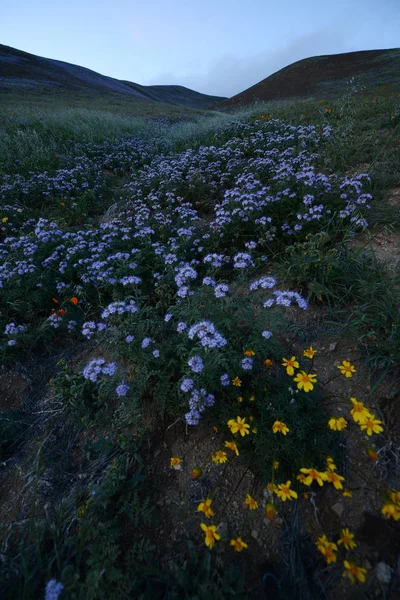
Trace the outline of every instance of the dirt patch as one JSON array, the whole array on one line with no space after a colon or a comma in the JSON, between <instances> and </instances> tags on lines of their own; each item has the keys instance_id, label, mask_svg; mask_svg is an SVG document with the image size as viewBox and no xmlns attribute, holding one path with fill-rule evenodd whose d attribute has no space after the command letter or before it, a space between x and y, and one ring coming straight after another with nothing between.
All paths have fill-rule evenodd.
<instances>
[{"instance_id":1,"label":"dirt patch","mask_svg":"<svg viewBox=\"0 0 400 600\"><path fill-rule=\"evenodd\" d=\"M17 368L8 368L4 366L0 366L0 409L9 410L18 409L23 403L25 401L27 392L30 388L32 383L29 377Z\"/></svg>"},{"instance_id":2,"label":"dirt patch","mask_svg":"<svg viewBox=\"0 0 400 600\"><path fill-rule=\"evenodd\" d=\"M383 227L378 225L358 235L353 239L352 243L354 247L365 253L372 252L378 262L385 264L389 272L395 275L400 274L400 230L394 227L390 226ZM388 197L388 203L392 206L398 206L400 202L400 188Z\"/></svg>"}]
</instances>

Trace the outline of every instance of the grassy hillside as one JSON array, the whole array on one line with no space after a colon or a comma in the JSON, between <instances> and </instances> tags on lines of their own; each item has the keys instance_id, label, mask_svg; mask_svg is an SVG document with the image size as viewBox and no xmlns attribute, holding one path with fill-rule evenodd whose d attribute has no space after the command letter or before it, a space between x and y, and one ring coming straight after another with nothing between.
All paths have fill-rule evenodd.
<instances>
[{"instance_id":1,"label":"grassy hillside","mask_svg":"<svg viewBox=\"0 0 400 600\"><path fill-rule=\"evenodd\" d=\"M124 110L57 106L9 110L1 115L0 178L0 597L5 600L51 598L63 600L194 599L205 600L287 598L302 600L397 598L400 521L400 103L397 95L348 95L328 101L276 101L226 114L191 111L135 116Z\"/></svg>"},{"instance_id":2,"label":"grassy hillside","mask_svg":"<svg viewBox=\"0 0 400 600\"><path fill-rule=\"evenodd\" d=\"M216 96L210 96L193 91L181 86L142 86L133 82L120 81L111 77L105 76L83 67L60 61L41 57L0 44L0 103L12 101L19 92L39 94L50 98L65 95L71 100L77 95L110 97L110 101L119 97L122 102L128 99L134 104L135 100L142 100L142 107L147 101L164 103L202 109L224 99Z\"/></svg>"},{"instance_id":3,"label":"grassy hillside","mask_svg":"<svg viewBox=\"0 0 400 600\"><path fill-rule=\"evenodd\" d=\"M334 98L347 93L351 87L350 80L355 77L361 93L365 89L369 95L374 92L391 94L400 90L400 49L374 50L313 57L298 61L284 68L244 91L221 103L220 109L247 105L255 101L267 101L292 98L303 99L311 98L315 99Z\"/></svg>"}]
</instances>

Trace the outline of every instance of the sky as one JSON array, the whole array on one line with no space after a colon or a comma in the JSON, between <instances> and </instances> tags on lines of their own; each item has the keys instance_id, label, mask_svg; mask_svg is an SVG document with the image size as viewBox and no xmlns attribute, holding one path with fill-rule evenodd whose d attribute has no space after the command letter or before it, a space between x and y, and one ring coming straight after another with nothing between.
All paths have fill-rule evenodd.
<instances>
[{"instance_id":1,"label":"sky","mask_svg":"<svg viewBox=\"0 0 400 600\"><path fill-rule=\"evenodd\" d=\"M89 68L102 74L144 85L168 84L182 85L206 94L231 97L293 62L312 56L363 50L400 47L400 0L149 0L145 2L137 0L17 0L11 1L0 0L0 43L41 56L61 60Z\"/></svg>"}]
</instances>

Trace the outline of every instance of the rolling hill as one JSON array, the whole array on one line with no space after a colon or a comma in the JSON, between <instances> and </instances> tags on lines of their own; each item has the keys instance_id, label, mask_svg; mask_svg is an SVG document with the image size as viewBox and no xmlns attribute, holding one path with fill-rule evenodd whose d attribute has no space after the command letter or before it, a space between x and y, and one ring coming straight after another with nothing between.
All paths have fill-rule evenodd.
<instances>
[{"instance_id":1,"label":"rolling hill","mask_svg":"<svg viewBox=\"0 0 400 600\"><path fill-rule=\"evenodd\" d=\"M189 108L204 109L226 98L206 95L178 85L164 85L144 86L134 83L120 80L100 74L92 70L65 62L41 57L0 44L0 100L8 93L28 92L32 93L73 95L78 93L88 95L117 95L126 99L165 103Z\"/></svg>"},{"instance_id":2,"label":"rolling hill","mask_svg":"<svg viewBox=\"0 0 400 600\"><path fill-rule=\"evenodd\" d=\"M224 108L228 109L247 105L257 101L268 101L289 98L313 98L319 99L331 98L342 94L349 88L348 83L351 78L355 77L359 86L365 86L369 91L380 86L384 86L390 89L400 89L400 49L372 50L313 57L298 61L278 71L260 82L227 100L218 104L218 109Z\"/></svg>"}]
</instances>

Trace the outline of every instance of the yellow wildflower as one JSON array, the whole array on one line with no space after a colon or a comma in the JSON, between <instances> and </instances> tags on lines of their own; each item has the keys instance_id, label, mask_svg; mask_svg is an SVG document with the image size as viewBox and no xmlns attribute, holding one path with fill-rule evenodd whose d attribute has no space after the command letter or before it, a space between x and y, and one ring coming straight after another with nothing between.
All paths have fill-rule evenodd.
<instances>
[{"instance_id":1,"label":"yellow wildflower","mask_svg":"<svg viewBox=\"0 0 400 600\"><path fill-rule=\"evenodd\" d=\"M343 360L341 365L337 367L346 378L351 378L353 373L357 371L356 370L354 366L348 361L347 360Z\"/></svg>"},{"instance_id":2,"label":"yellow wildflower","mask_svg":"<svg viewBox=\"0 0 400 600\"><path fill-rule=\"evenodd\" d=\"M311 345L310 347L304 350L303 355L304 356L311 359L313 358L317 351L318 350L313 349L313 348Z\"/></svg>"},{"instance_id":3,"label":"yellow wildflower","mask_svg":"<svg viewBox=\"0 0 400 600\"><path fill-rule=\"evenodd\" d=\"M255 352L253 350L249 349L244 352L244 355L248 357L252 357L255 356Z\"/></svg>"},{"instance_id":4,"label":"yellow wildflower","mask_svg":"<svg viewBox=\"0 0 400 600\"><path fill-rule=\"evenodd\" d=\"M201 467L197 466L195 466L192 471L192 478L195 479L199 479L202 475L203 473Z\"/></svg>"},{"instance_id":5,"label":"yellow wildflower","mask_svg":"<svg viewBox=\"0 0 400 600\"><path fill-rule=\"evenodd\" d=\"M346 428L348 424L345 418L341 417L331 417L329 421L328 422L328 426L331 430L336 431L341 431Z\"/></svg>"},{"instance_id":6,"label":"yellow wildflower","mask_svg":"<svg viewBox=\"0 0 400 600\"><path fill-rule=\"evenodd\" d=\"M400 507L400 491L392 490L390 492L390 498L395 504L399 505L399 509Z\"/></svg>"},{"instance_id":7,"label":"yellow wildflower","mask_svg":"<svg viewBox=\"0 0 400 600\"><path fill-rule=\"evenodd\" d=\"M175 470L181 470L182 468L181 463L182 461L183 460L177 457L172 457L170 460L170 467L174 469Z\"/></svg>"},{"instance_id":8,"label":"yellow wildflower","mask_svg":"<svg viewBox=\"0 0 400 600\"><path fill-rule=\"evenodd\" d=\"M227 453L223 451L219 450L212 455L212 461L217 464L222 464L226 462L227 462Z\"/></svg>"},{"instance_id":9,"label":"yellow wildflower","mask_svg":"<svg viewBox=\"0 0 400 600\"><path fill-rule=\"evenodd\" d=\"M211 518L215 515L211 507L212 499L209 498L199 504L197 508L197 512L203 512L206 518Z\"/></svg>"},{"instance_id":10,"label":"yellow wildflower","mask_svg":"<svg viewBox=\"0 0 400 600\"><path fill-rule=\"evenodd\" d=\"M337 559L337 555L334 553L338 549L335 543L329 541L325 534L317 538L316 544L317 548L321 553L324 557L327 563L328 564L335 563Z\"/></svg>"},{"instance_id":11,"label":"yellow wildflower","mask_svg":"<svg viewBox=\"0 0 400 600\"><path fill-rule=\"evenodd\" d=\"M249 397L249 401L255 401L255 396L253 395Z\"/></svg>"},{"instance_id":12,"label":"yellow wildflower","mask_svg":"<svg viewBox=\"0 0 400 600\"><path fill-rule=\"evenodd\" d=\"M289 431L290 431L286 424L280 421L275 421L272 426L272 430L275 435L278 432L282 433L285 437Z\"/></svg>"},{"instance_id":13,"label":"yellow wildflower","mask_svg":"<svg viewBox=\"0 0 400 600\"><path fill-rule=\"evenodd\" d=\"M238 376L237 376L232 380L232 384L237 387L241 387L242 383L242 382Z\"/></svg>"},{"instance_id":14,"label":"yellow wildflower","mask_svg":"<svg viewBox=\"0 0 400 600\"><path fill-rule=\"evenodd\" d=\"M266 516L270 521L274 520L274 519L276 515L276 509L273 503L267 503L266 506Z\"/></svg>"},{"instance_id":15,"label":"yellow wildflower","mask_svg":"<svg viewBox=\"0 0 400 600\"><path fill-rule=\"evenodd\" d=\"M357 545L354 541L354 534L351 533L348 528L345 528L340 531L340 536L338 541L338 545L343 544L346 550L350 550L354 549Z\"/></svg>"},{"instance_id":16,"label":"yellow wildflower","mask_svg":"<svg viewBox=\"0 0 400 600\"><path fill-rule=\"evenodd\" d=\"M4 217L1 219L2 223L6 223L9 219L8 217Z\"/></svg>"},{"instance_id":17,"label":"yellow wildflower","mask_svg":"<svg viewBox=\"0 0 400 600\"><path fill-rule=\"evenodd\" d=\"M241 436L243 437L247 434L249 434L250 425L246 423L245 418L241 418L238 416L236 420L232 419L227 422L228 426L233 434L240 432Z\"/></svg>"},{"instance_id":18,"label":"yellow wildflower","mask_svg":"<svg viewBox=\"0 0 400 600\"><path fill-rule=\"evenodd\" d=\"M368 448L367 450L367 454L373 463L376 463L379 458L379 453L375 450L371 448Z\"/></svg>"},{"instance_id":19,"label":"yellow wildflower","mask_svg":"<svg viewBox=\"0 0 400 600\"><path fill-rule=\"evenodd\" d=\"M345 570L342 575L344 577L350 577L351 583L355 583L356 579L363 584L366 580L366 569L358 566L353 562L345 560L343 564L344 564Z\"/></svg>"},{"instance_id":20,"label":"yellow wildflower","mask_svg":"<svg viewBox=\"0 0 400 600\"><path fill-rule=\"evenodd\" d=\"M205 532L206 536L205 537L205 544L211 551L215 543L216 540L220 540L221 536L217 533L216 532L216 527L215 525L211 525L209 526L203 523L200 524L201 529Z\"/></svg>"},{"instance_id":21,"label":"yellow wildflower","mask_svg":"<svg viewBox=\"0 0 400 600\"><path fill-rule=\"evenodd\" d=\"M333 471L328 470L325 474L327 479L326 479L328 483L332 483L337 490L342 489L343 489L342 481L344 481L344 477L339 475Z\"/></svg>"},{"instance_id":22,"label":"yellow wildflower","mask_svg":"<svg viewBox=\"0 0 400 600\"><path fill-rule=\"evenodd\" d=\"M326 459L327 466L327 470L330 471L335 471L337 468L334 462L333 458L328 456Z\"/></svg>"},{"instance_id":23,"label":"yellow wildflower","mask_svg":"<svg viewBox=\"0 0 400 600\"><path fill-rule=\"evenodd\" d=\"M279 468L279 461L276 461L276 459L273 463L273 469L275 470Z\"/></svg>"},{"instance_id":24,"label":"yellow wildflower","mask_svg":"<svg viewBox=\"0 0 400 600\"><path fill-rule=\"evenodd\" d=\"M248 506L249 510L254 510L258 509L258 502L253 498L252 498L250 494L247 494L246 497L245 501L244 501L247 506Z\"/></svg>"},{"instance_id":25,"label":"yellow wildflower","mask_svg":"<svg viewBox=\"0 0 400 600\"><path fill-rule=\"evenodd\" d=\"M266 368L270 368L272 365L272 360L270 359L266 359L264 362L264 364Z\"/></svg>"},{"instance_id":26,"label":"yellow wildflower","mask_svg":"<svg viewBox=\"0 0 400 600\"><path fill-rule=\"evenodd\" d=\"M306 475L306 479L303 483L308 486L312 484L313 481L317 481L317 483L321 486L323 486L323 482L327 480L327 476L326 473L320 472L315 469L311 468L301 468L300 471Z\"/></svg>"},{"instance_id":27,"label":"yellow wildflower","mask_svg":"<svg viewBox=\"0 0 400 600\"><path fill-rule=\"evenodd\" d=\"M243 396L242 398L241 396L237 398L237 401L240 403L242 403L243 399Z\"/></svg>"},{"instance_id":28,"label":"yellow wildflower","mask_svg":"<svg viewBox=\"0 0 400 600\"><path fill-rule=\"evenodd\" d=\"M299 364L297 361L295 356L293 356L289 359L283 358L282 360L282 364L286 369L286 373L290 376L294 375L294 368L299 368Z\"/></svg>"},{"instance_id":29,"label":"yellow wildflower","mask_svg":"<svg viewBox=\"0 0 400 600\"><path fill-rule=\"evenodd\" d=\"M233 546L235 551L237 552L241 552L244 548L248 548L248 544L243 541L241 537L238 537L238 538L230 540L230 545Z\"/></svg>"},{"instance_id":30,"label":"yellow wildflower","mask_svg":"<svg viewBox=\"0 0 400 600\"><path fill-rule=\"evenodd\" d=\"M226 447L231 450L235 452L238 457L239 455L239 453L238 448L236 443L234 442L225 441L225 447Z\"/></svg>"},{"instance_id":31,"label":"yellow wildflower","mask_svg":"<svg viewBox=\"0 0 400 600\"><path fill-rule=\"evenodd\" d=\"M343 492L343 497L345 497L352 498L352 494L353 495L351 491L347 488L345 488Z\"/></svg>"},{"instance_id":32,"label":"yellow wildflower","mask_svg":"<svg viewBox=\"0 0 400 600\"><path fill-rule=\"evenodd\" d=\"M314 389L314 385L313 384L317 382L316 376L315 374L307 373L304 371L299 371L294 379L297 384L297 389L303 389L306 393Z\"/></svg>"},{"instance_id":33,"label":"yellow wildflower","mask_svg":"<svg viewBox=\"0 0 400 600\"><path fill-rule=\"evenodd\" d=\"M294 490L290 489L291 483L291 481L287 481L286 484L278 484L276 494L279 498L283 501L294 499L297 499L298 497L297 493Z\"/></svg>"},{"instance_id":34,"label":"yellow wildflower","mask_svg":"<svg viewBox=\"0 0 400 600\"><path fill-rule=\"evenodd\" d=\"M372 415L370 413L363 403L356 400L356 398L349 398L353 405L353 407L350 412L355 422L361 424L365 423L366 419Z\"/></svg>"},{"instance_id":35,"label":"yellow wildflower","mask_svg":"<svg viewBox=\"0 0 400 600\"><path fill-rule=\"evenodd\" d=\"M390 502L386 502L381 510L382 514L387 518L391 518L396 521L400 521L400 505Z\"/></svg>"},{"instance_id":36,"label":"yellow wildflower","mask_svg":"<svg viewBox=\"0 0 400 600\"><path fill-rule=\"evenodd\" d=\"M276 494L278 489L276 485L272 483L268 483L267 485L267 489L270 495Z\"/></svg>"},{"instance_id":37,"label":"yellow wildflower","mask_svg":"<svg viewBox=\"0 0 400 600\"><path fill-rule=\"evenodd\" d=\"M365 421L364 423L360 424L361 430L365 430L368 436L371 436L373 433L378 434L382 432L383 432L383 427L381 427L382 420L375 419L375 415L370 415Z\"/></svg>"}]
</instances>

